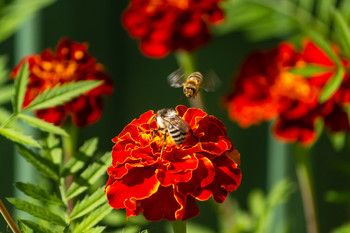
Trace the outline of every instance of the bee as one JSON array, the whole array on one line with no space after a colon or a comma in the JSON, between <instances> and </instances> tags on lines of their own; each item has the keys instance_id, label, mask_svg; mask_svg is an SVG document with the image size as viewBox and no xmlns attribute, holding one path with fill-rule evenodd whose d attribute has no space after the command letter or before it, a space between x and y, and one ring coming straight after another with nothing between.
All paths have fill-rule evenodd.
<instances>
[{"instance_id":1,"label":"bee","mask_svg":"<svg viewBox=\"0 0 350 233\"><path fill-rule=\"evenodd\" d=\"M184 143L185 142L187 138L188 132L197 140L198 140L195 135L194 135L192 130L186 121L184 121L181 117L176 111L175 109L168 108L164 108L157 111L155 116L152 119L150 123L152 122L154 118L155 118L158 125L158 129L155 130L152 136L152 140L153 139L157 132L161 132L164 136L163 141L164 139L164 143L161 152L162 155L164 149L166 145L166 137L168 132L170 136L173 141L176 145L180 145Z\"/></svg>"},{"instance_id":2,"label":"bee","mask_svg":"<svg viewBox=\"0 0 350 233\"><path fill-rule=\"evenodd\" d=\"M184 76L185 76L183 71L181 68L171 73L168 77L168 81L170 85L171 86L176 88L183 87L183 92L187 98L191 99L196 97L200 89L201 88L207 91L213 91L220 85L220 81L213 71L208 76L208 78L204 79L202 74L199 72L194 72L189 75L186 80L184 80Z\"/></svg>"}]
</instances>

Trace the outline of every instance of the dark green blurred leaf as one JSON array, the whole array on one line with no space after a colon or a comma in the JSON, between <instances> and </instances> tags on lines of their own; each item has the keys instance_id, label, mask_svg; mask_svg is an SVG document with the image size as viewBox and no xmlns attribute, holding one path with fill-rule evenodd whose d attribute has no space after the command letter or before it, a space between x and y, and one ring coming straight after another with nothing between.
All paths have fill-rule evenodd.
<instances>
[{"instance_id":1,"label":"dark green blurred leaf","mask_svg":"<svg viewBox=\"0 0 350 233\"><path fill-rule=\"evenodd\" d=\"M51 89L46 90L45 92L36 97L26 109L27 110L36 110L48 108L63 104L68 101L95 88L103 83L103 81L96 81L89 80L85 81L72 82L67 84L62 85L58 85Z\"/></svg>"},{"instance_id":2,"label":"dark green blurred leaf","mask_svg":"<svg viewBox=\"0 0 350 233\"><path fill-rule=\"evenodd\" d=\"M23 104L24 99L27 88L29 77L28 63L26 61L22 66L15 80L14 85L14 89L13 104L12 108L14 113L16 114L21 111Z\"/></svg>"},{"instance_id":3,"label":"dark green blurred leaf","mask_svg":"<svg viewBox=\"0 0 350 233\"><path fill-rule=\"evenodd\" d=\"M41 187L28 183L17 182L16 185L17 188L27 195L35 199L39 200L55 205L64 205L64 204L60 198L59 198L53 193L43 189Z\"/></svg>"},{"instance_id":4,"label":"dark green blurred leaf","mask_svg":"<svg viewBox=\"0 0 350 233\"><path fill-rule=\"evenodd\" d=\"M74 207L71 213L70 218L72 220L83 216L91 212L95 209L102 204L107 202L106 195L104 191L104 187L100 187L100 188L96 190L93 194L89 195L86 195L83 200L77 202Z\"/></svg>"},{"instance_id":5,"label":"dark green blurred leaf","mask_svg":"<svg viewBox=\"0 0 350 233\"><path fill-rule=\"evenodd\" d=\"M23 223L33 230L33 232L38 233L54 233L54 232L47 228L32 221L28 220L21 220Z\"/></svg>"},{"instance_id":6,"label":"dark green blurred leaf","mask_svg":"<svg viewBox=\"0 0 350 233\"><path fill-rule=\"evenodd\" d=\"M17 147L20 154L30 163L40 172L45 176L52 179L56 181L60 180L59 179L56 166L50 161L38 155L34 152L26 147L19 144L17 144Z\"/></svg>"},{"instance_id":7,"label":"dark green blurred leaf","mask_svg":"<svg viewBox=\"0 0 350 233\"><path fill-rule=\"evenodd\" d=\"M93 155L97 149L98 142L98 138L92 138L87 141L79 148L79 152L78 155L69 160L65 165L63 172L62 171L63 176L67 176L66 175L75 173L82 169L86 163Z\"/></svg>"},{"instance_id":8,"label":"dark green blurred leaf","mask_svg":"<svg viewBox=\"0 0 350 233\"><path fill-rule=\"evenodd\" d=\"M7 64L8 60L7 56L3 55L0 55L0 86L5 83L9 80L9 72L7 68Z\"/></svg>"},{"instance_id":9,"label":"dark green blurred leaf","mask_svg":"<svg viewBox=\"0 0 350 233\"><path fill-rule=\"evenodd\" d=\"M331 18L331 13L330 9L332 9L336 4L336 0L318 0L316 6L316 14L318 18L323 19L321 20L327 24L331 23L330 22L332 17Z\"/></svg>"},{"instance_id":10,"label":"dark green blurred leaf","mask_svg":"<svg viewBox=\"0 0 350 233\"><path fill-rule=\"evenodd\" d=\"M343 67L338 67L337 71L336 72L326 84L323 88L319 98L319 102L322 103L326 102L338 89L342 83L345 71Z\"/></svg>"},{"instance_id":11,"label":"dark green blurred leaf","mask_svg":"<svg viewBox=\"0 0 350 233\"><path fill-rule=\"evenodd\" d=\"M82 173L76 180L69 188L67 191L66 196L67 199L70 199L78 195L86 190L92 184L99 178L103 175L106 174L107 169L111 164L112 159L111 152L106 152L100 159L89 166Z\"/></svg>"},{"instance_id":12,"label":"dark green blurred leaf","mask_svg":"<svg viewBox=\"0 0 350 233\"><path fill-rule=\"evenodd\" d=\"M306 66L293 68L287 71L289 72L296 75L300 75L306 77L310 77L312 75L323 72L328 70L327 68L320 66L312 65L308 65Z\"/></svg>"},{"instance_id":13,"label":"dark green blurred leaf","mask_svg":"<svg viewBox=\"0 0 350 233\"><path fill-rule=\"evenodd\" d=\"M46 208L41 207L20 199L16 198L7 198L8 201L12 204L18 209L22 210L34 216L47 221L58 225L65 226L67 225L64 219L63 219L59 216L51 212ZM25 221L23 219L22 221L27 225Z\"/></svg>"},{"instance_id":14,"label":"dark green blurred leaf","mask_svg":"<svg viewBox=\"0 0 350 233\"><path fill-rule=\"evenodd\" d=\"M328 202L339 203L350 203L350 191L328 191L326 195L326 199Z\"/></svg>"},{"instance_id":15,"label":"dark green blurred leaf","mask_svg":"<svg viewBox=\"0 0 350 233\"><path fill-rule=\"evenodd\" d=\"M26 135L23 133L21 131L10 128L0 128L0 134L13 141L18 143L36 147L40 147L39 143L34 139L30 136Z\"/></svg>"},{"instance_id":16,"label":"dark green blurred leaf","mask_svg":"<svg viewBox=\"0 0 350 233\"><path fill-rule=\"evenodd\" d=\"M27 123L43 131L44 131L56 134L63 136L69 136L65 130L59 127L40 119L36 117L31 116L22 114L20 114L17 116Z\"/></svg>"},{"instance_id":17,"label":"dark green blurred leaf","mask_svg":"<svg viewBox=\"0 0 350 233\"><path fill-rule=\"evenodd\" d=\"M54 2L54 0L34 0L26 1L17 0L13 1L0 11L0 43L6 39L14 33L20 25L36 12L48 5Z\"/></svg>"},{"instance_id":18,"label":"dark green blurred leaf","mask_svg":"<svg viewBox=\"0 0 350 233\"><path fill-rule=\"evenodd\" d=\"M75 228L73 233L78 233L86 231L93 227L98 223L107 215L111 212L113 208L107 203L105 204L94 211L88 216L86 217L79 223L77 225Z\"/></svg>"}]
</instances>

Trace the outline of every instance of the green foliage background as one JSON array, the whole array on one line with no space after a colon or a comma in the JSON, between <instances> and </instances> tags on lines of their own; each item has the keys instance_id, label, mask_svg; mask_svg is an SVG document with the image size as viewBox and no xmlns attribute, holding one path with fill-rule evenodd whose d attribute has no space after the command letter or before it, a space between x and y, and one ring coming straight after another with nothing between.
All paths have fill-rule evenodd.
<instances>
[{"instance_id":1,"label":"green foliage background","mask_svg":"<svg viewBox=\"0 0 350 233\"><path fill-rule=\"evenodd\" d=\"M189 105L180 90L168 87L166 76L178 68L175 57L170 55L163 59L153 59L145 57L139 51L135 40L131 39L121 24L121 14L127 5L128 1L107 0L100 2L88 0L59 0L40 11L34 20L38 33L33 30L32 35L37 45L34 49L37 54L46 48L54 48L60 38L66 36L73 40L90 43L89 52L103 64L113 79L115 89L111 98L105 100L104 112L100 121L96 124L79 131L79 145L91 137L99 137L99 151L110 151L113 145L111 141L131 120L151 109L155 110L165 107L174 107L180 104ZM233 143L241 153L242 185L230 195L243 210L249 208L249 193L256 188L269 192L268 174L273 168L268 166L267 160L270 142L270 125L266 123L260 126L242 129L228 119L227 114L220 99L229 91L233 76L248 53L256 49L267 49L287 38L294 39L301 35L298 24L279 13L269 14L271 20L253 21L260 13L264 18L264 9L251 6L237 6L238 1L228 1L233 7L230 11L236 21L215 30L216 35L211 43L197 51L199 70L204 71L213 69L224 83L216 93L203 93L208 113L222 120ZM327 233L349 220L349 202L331 203L327 199L339 200L336 192L327 196L328 190L349 190L350 162L349 143L341 151L335 151L327 135L323 134L312 149L312 162L314 174L321 233ZM14 196L14 183L22 180L14 180L14 171L16 167L14 157L15 153L13 143L0 136L0 173L1 181L0 198ZM286 205L287 211L286 219L289 232L306 233L299 190L295 184L289 201ZM201 214L191 221L202 229L197 232L204 232L203 228L209 232L219 232L219 224L214 206L209 203L200 203ZM8 54L10 68L19 62L15 51L26 43L26 39L17 34L3 41L0 45L1 54ZM295 166L290 147L286 145L287 153L280 156L286 156L287 169L286 174L295 181ZM164 232L168 226L166 224L152 223L148 228L149 232ZM323 1L280 1L295 4L307 9L307 4L318 5ZM300 19L306 28L318 28L305 15ZM5 221L0 221L0 231L7 232ZM285 8L279 7L284 15L289 14L282 9L292 9L289 5ZM333 5L346 4L344 1L333 1ZM329 25L334 28L334 19L329 18ZM4 203L9 209L14 210L9 203ZM320 26L320 31L327 30ZM248 213L241 213L241 218ZM326 31L325 35L332 34ZM260 204L264 202L260 199Z\"/></svg>"}]
</instances>

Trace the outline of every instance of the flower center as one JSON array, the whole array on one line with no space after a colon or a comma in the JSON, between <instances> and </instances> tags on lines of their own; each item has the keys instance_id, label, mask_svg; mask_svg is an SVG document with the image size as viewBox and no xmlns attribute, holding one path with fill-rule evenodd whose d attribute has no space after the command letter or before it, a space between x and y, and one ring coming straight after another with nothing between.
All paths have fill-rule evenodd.
<instances>
[{"instance_id":1,"label":"flower center","mask_svg":"<svg viewBox=\"0 0 350 233\"><path fill-rule=\"evenodd\" d=\"M150 0L147 7L146 6L146 11L149 12L153 12L160 6L165 6L167 5L173 7L178 8L182 10L185 10L189 8L189 0Z\"/></svg>"},{"instance_id":2,"label":"flower center","mask_svg":"<svg viewBox=\"0 0 350 233\"><path fill-rule=\"evenodd\" d=\"M69 82L75 79L75 75L78 65L76 61L72 60L68 60L60 61L54 60L52 61L42 61L37 63L32 69L33 74L42 79L45 81L47 88L53 87L59 83L62 83Z\"/></svg>"},{"instance_id":3,"label":"flower center","mask_svg":"<svg viewBox=\"0 0 350 233\"><path fill-rule=\"evenodd\" d=\"M295 99L307 100L310 96L311 92L311 88L308 82L304 77L296 75L286 72L282 72L278 78L277 79L273 89L275 92L279 92L282 96L286 96L290 98Z\"/></svg>"}]
</instances>

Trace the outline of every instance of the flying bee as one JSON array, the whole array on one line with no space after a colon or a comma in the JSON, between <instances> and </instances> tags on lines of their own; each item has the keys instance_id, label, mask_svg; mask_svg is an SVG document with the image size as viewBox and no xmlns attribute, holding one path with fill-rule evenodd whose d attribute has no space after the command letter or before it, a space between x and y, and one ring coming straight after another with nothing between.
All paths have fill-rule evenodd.
<instances>
[{"instance_id":1,"label":"flying bee","mask_svg":"<svg viewBox=\"0 0 350 233\"><path fill-rule=\"evenodd\" d=\"M152 137L152 140L158 131L162 133L164 136L163 141L164 139L164 143L161 152L162 155L164 149L166 145L166 136L168 132L170 136L173 141L176 145L180 145L184 143L185 142L187 138L188 132L190 132L193 137L197 140L198 140L195 135L194 135L192 130L186 121L184 121L181 117L176 111L176 110L168 108L165 108L158 110L155 117L153 117L150 123L152 122L153 118L155 118L158 125L158 129L156 129Z\"/></svg>"},{"instance_id":2,"label":"flying bee","mask_svg":"<svg viewBox=\"0 0 350 233\"><path fill-rule=\"evenodd\" d=\"M181 68L171 73L168 77L168 81L170 85L171 86L176 88L183 87L183 92L187 98L192 99L190 98L195 98L201 88L205 90L206 91L214 91L220 84L221 83L217 76L216 76L214 72L211 72L210 75L206 76L205 80L200 72L194 72L190 74L187 78L188 79L184 79L184 73L182 69Z\"/></svg>"}]
</instances>

